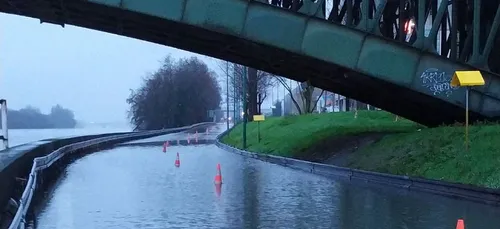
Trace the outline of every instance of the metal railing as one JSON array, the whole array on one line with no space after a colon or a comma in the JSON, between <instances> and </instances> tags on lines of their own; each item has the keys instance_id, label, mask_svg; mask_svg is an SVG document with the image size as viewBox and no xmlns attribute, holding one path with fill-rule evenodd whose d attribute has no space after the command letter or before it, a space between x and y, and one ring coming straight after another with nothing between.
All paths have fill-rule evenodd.
<instances>
[{"instance_id":1,"label":"metal railing","mask_svg":"<svg viewBox=\"0 0 500 229\"><path fill-rule=\"evenodd\" d=\"M36 189L38 172L43 170L51 166L55 162L61 158L76 151L97 145L104 144L123 142L139 139L157 136L158 135L187 130L212 123L209 122L205 123L200 123L189 126L170 129L141 132L133 132L129 134L124 134L98 138L71 144L60 148L45 156L35 158L26 185L18 204L19 206L13 219L8 229L14 229L25 228L26 216L28 210L33 196Z\"/></svg>"}]
</instances>

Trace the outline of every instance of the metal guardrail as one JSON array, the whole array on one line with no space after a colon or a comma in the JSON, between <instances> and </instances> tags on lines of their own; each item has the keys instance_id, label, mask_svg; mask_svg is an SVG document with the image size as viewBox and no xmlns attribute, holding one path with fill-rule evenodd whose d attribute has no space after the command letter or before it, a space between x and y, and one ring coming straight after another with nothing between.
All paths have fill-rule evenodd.
<instances>
[{"instance_id":1,"label":"metal guardrail","mask_svg":"<svg viewBox=\"0 0 500 229\"><path fill-rule=\"evenodd\" d=\"M43 170L51 166L55 162L61 158L76 151L97 145L101 144L117 142L123 142L156 136L162 134L167 134L173 132L186 130L213 123L207 122L191 125L191 126L160 130L141 132L133 132L129 134L125 134L103 137L80 142L68 145L60 148L45 156L35 158L26 186L19 202L19 206L13 219L8 229L14 229L25 228L26 219L25 221L27 212L30 206L31 201L36 188L38 172Z\"/></svg>"}]
</instances>

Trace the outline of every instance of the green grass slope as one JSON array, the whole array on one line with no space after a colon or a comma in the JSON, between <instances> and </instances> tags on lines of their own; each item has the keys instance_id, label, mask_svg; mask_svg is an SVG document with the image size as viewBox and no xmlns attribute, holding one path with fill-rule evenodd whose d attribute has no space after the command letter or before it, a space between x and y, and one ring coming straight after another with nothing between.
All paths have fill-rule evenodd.
<instances>
[{"instance_id":1,"label":"green grass slope","mask_svg":"<svg viewBox=\"0 0 500 229\"><path fill-rule=\"evenodd\" d=\"M487 125L483 124L470 127L470 146L468 151L465 150L464 127L443 127L423 129L418 132L404 133L385 136L382 140L359 150L348 158L349 167L380 172L418 177L455 182L493 188L500 188L500 125L496 124Z\"/></svg>"},{"instance_id":2,"label":"green grass slope","mask_svg":"<svg viewBox=\"0 0 500 229\"><path fill-rule=\"evenodd\" d=\"M356 120L353 112L318 114L273 118L269 118L260 123L261 140L259 144L257 137L258 130L256 122L248 123L247 128L247 150L254 152L265 153L282 156L294 157L326 139L365 133L382 132L401 132L384 136L381 140L361 148L347 157L347 166L354 168L379 172L455 182L493 188L500 188L500 124L479 124L470 127L470 148L466 152L464 144L464 126L448 126L433 128L426 128L404 119L394 122L394 115L381 111L360 111ZM242 125L238 125L227 135L222 139L224 143L242 148Z\"/></svg>"},{"instance_id":3,"label":"green grass slope","mask_svg":"<svg viewBox=\"0 0 500 229\"><path fill-rule=\"evenodd\" d=\"M400 132L413 131L422 127L408 120L401 119L395 123L395 116L389 113L382 111L358 111L358 118L354 118L354 112L329 113L319 114L310 114L298 116L280 117L276 117L268 118L260 123L261 143L258 142L258 122L252 122L247 124L247 150L254 152L265 153L276 155L292 157L326 138L333 136L342 136L360 133L373 132ZM225 143L234 146L238 148L242 148L242 125L240 124L234 128L231 132L221 140Z\"/></svg>"}]
</instances>

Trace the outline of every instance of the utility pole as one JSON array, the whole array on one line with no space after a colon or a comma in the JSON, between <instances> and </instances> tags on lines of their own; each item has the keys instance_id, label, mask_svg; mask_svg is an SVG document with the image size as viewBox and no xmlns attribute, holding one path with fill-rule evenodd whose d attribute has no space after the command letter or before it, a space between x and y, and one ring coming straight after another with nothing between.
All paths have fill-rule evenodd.
<instances>
[{"instance_id":1,"label":"utility pole","mask_svg":"<svg viewBox=\"0 0 500 229\"><path fill-rule=\"evenodd\" d=\"M247 88L247 67L245 66L243 66L244 70L243 68L242 86L243 108L243 149L246 149L246 133L247 115L248 117L247 110L247 98L246 94Z\"/></svg>"},{"instance_id":2,"label":"utility pole","mask_svg":"<svg viewBox=\"0 0 500 229\"><path fill-rule=\"evenodd\" d=\"M233 63L233 124L234 126L237 122L236 115L237 114L236 111L237 92L236 87L237 83L236 85L236 64Z\"/></svg>"},{"instance_id":3,"label":"utility pole","mask_svg":"<svg viewBox=\"0 0 500 229\"><path fill-rule=\"evenodd\" d=\"M286 89L284 85L282 85L283 87L283 95L282 106L281 110L282 108L282 112L281 116L285 116L285 105L286 93Z\"/></svg>"},{"instance_id":4,"label":"utility pole","mask_svg":"<svg viewBox=\"0 0 500 229\"><path fill-rule=\"evenodd\" d=\"M227 113L226 117L227 129L229 129L229 71L229 63L230 62L226 61L226 105L227 108L226 115Z\"/></svg>"}]
</instances>

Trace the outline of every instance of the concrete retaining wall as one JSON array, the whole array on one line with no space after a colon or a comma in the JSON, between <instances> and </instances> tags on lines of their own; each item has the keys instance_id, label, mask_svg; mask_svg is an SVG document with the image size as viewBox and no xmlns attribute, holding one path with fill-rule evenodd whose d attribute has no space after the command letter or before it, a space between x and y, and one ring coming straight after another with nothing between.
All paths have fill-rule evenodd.
<instances>
[{"instance_id":1,"label":"concrete retaining wall","mask_svg":"<svg viewBox=\"0 0 500 229\"><path fill-rule=\"evenodd\" d=\"M230 152L272 163L312 173L337 179L341 179L353 182L360 182L375 183L383 185L396 187L414 191L418 191L441 195L455 198L459 198L493 205L500 205L500 190L453 183L448 182L403 176L379 173L329 165L270 155L250 152L232 147L221 142L221 138L229 131L225 131L217 137L216 144L218 147Z\"/></svg>"}]
</instances>

